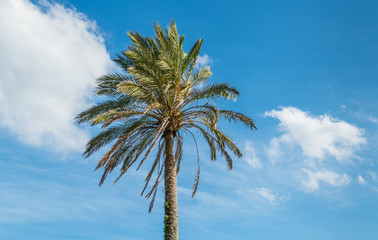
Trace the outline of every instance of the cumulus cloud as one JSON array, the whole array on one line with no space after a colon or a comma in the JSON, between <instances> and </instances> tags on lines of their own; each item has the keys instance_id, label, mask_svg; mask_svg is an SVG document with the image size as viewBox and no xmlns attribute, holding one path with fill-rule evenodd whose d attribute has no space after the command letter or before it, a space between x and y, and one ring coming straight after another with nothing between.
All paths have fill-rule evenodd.
<instances>
[{"instance_id":1,"label":"cumulus cloud","mask_svg":"<svg viewBox=\"0 0 378 240\"><path fill-rule=\"evenodd\" d=\"M96 28L96 24L80 13L72 9L68 9L58 4L44 2L36 5L27 0L1 0L0 8L0 126L7 129L21 141L30 145L62 151L81 150L88 138L87 132L77 127L73 122L74 116L86 107L95 83L95 79L112 68L112 64L102 38Z\"/></svg>"},{"instance_id":2,"label":"cumulus cloud","mask_svg":"<svg viewBox=\"0 0 378 240\"><path fill-rule=\"evenodd\" d=\"M304 156L315 159L323 160L327 157L333 157L338 160L342 160L347 158L353 156L354 152L359 149L360 145L364 144L366 140L363 136L363 130L344 121L335 119L326 114L319 116L314 116L308 112L301 111L300 109L293 107L281 107L280 110L274 110L265 113L265 116L273 117L280 121L279 127L283 134L279 137L273 138L270 143L270 146L267 150L269 156L277 158L281 156L281 148L282 144L289 144L299 146Z\"/></svg>"},{"instance_id":3,"label":"cumulus cloud","mask_svg":"<svg viewBox=\"0 0 378 240\"><path fill-rule=\"evenodd\" d=\"M247 141L245 147L244 159L246 160L248 164L254 168L258 168L257 169L261 168L261 162L259 158L257 157L255 148L252 146L251 142Z\"/></svg>"},{"instance_id":4,"label":"cumulus cloud","mask_svg":"<svg viewBox=\"0 0 378 240\"><path fill-rule=\"evenodd\" d=\"M319 185L321 181L328 184L332 186L339 186L348 185L350 182L350 177L346 174L340 174L330 171L323 169L324 170L311 171L306 169L302 169L308 174L308 180L302 182L306 189L307 190L311 192L320 190L319 189Z\"/></svg>"}]
</instances>

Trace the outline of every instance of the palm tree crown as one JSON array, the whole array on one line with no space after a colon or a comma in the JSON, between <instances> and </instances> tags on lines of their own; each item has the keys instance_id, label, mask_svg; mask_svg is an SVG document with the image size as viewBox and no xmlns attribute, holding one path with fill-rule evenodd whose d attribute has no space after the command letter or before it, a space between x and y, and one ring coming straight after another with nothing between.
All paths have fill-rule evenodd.
<instances>
[{"instance_id":1,"label":"palm tree crown","mask_svg":"<svg viewBox=\"0 0 378 240\"><path fill-rule=\"evenodd\" d=\"M218 109L215 103L216 98L235 99L239 94L238 90L225 83L217 83L209 84L207 81L212 74L209 67L200 67L197 63L203 39L198 40L187 54L183 51L184 36L178 34L174 21L164 31L160 25L155 25L155 38L143 36L136 32L129 32L128 35L132 43L123 53L118 55L113 59L124 72L108 74L98 79L98 84L95 90L95 94L107 97L107 100L96 105L81 113L76 117L77 123L89 122L92 126L97 125L102 125L102 131L88 142L84 154L86 158L107 144L112 143L110 148L97 164L96 170L103 167L104 171L99 185L102 185L107 176L119 165L121 165L120 175L115 182L136 162L138 170L154 149L156 153L153 159L152 166L146 178L146 183L141 195L143 195L153 175L157 176L146 195L147 199L151 196L150 212L152 207L163 170L170 172L179 173L182 156L183 141L185 134L193 137L196 142L193 129L201 135L210 148L210 160L216 160L218 152L227 160L228 168L232 169L231 151L237 158L243 155L234 142L217 127L219 120L223 118L232 122L242 122L251 130L256 128L253 120L242 114L234 111ZM167 169L167 155L170 151L174 153L171 157L175 161L168 167L176 169ZM195 180L192 196L194 196L198 185L199 175L199 165ZM168 137L171 136L171 142Z\"/></svg>"}]
</instances>

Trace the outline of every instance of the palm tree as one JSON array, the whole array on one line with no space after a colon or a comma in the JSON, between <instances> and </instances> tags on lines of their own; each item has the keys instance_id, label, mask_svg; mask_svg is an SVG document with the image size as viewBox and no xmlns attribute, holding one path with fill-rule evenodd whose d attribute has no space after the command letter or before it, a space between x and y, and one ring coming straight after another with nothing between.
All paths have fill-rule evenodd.
<instances>
[{"instance_id":1,"label":"palm tree","mask_svg":"<svg viewBox=\"0 0 378 240\"><path fill-rule=\"evenodd\" d=\"M203 137L210 149L210 160L216 160L218 152L226 159L229 170L233 169L230 151L236 156L240 158L242 153L232 140L217 127L219 120L223 118L232 122L241 122L252 130L256 128L253 120L237 112L218 109L215 103L216 98L235 99L239 94L238 90L225 83L207 84L207 80L212 74L209 67L199 67L197 62L203 40L198 40L187 54L183 49L184 36L179 36L173 20L164 31L160 25L154 25L156 38L143 36L136 32L129 32L128 35L132 43L122 54L118 54L113 60L124 72L110 74L100 77L94 93L108 99L79 114L76 118L77 123L89 122L92 126L97 125L102 125L102 131L88 142L83 156L88 157L111 142L111 147L99 161L95 169L104 168L104 172L99 184L101 186L106 178L117 166L121 165L119 178L115 182L124 174L139 160L136 169L140 168L155 148L155 155L152 161L152 166L146 177L146 183L141 196L150 185L149 191L144 195L151 200L149 211L152 209L160 180L164 178L165 201L164 238L168 240L178 240L177 176L182 158L182 150L185 134L192 136L197 146L193 130ZM192 198L196 192L200 176L199 157L197 157L198 168L193 187ZM155 177L153 182L149 185L153 175Z\"/></svg>"}]
</instances>

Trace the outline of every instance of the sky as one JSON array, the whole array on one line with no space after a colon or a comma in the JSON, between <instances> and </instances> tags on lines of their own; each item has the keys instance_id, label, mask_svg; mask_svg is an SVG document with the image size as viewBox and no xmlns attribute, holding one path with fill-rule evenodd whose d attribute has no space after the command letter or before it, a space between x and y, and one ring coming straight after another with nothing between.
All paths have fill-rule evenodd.
<instances>
[{"instance_id":1,"label":"sky","mask_svg":"<svg viewBox=\"0 0 378 240\"><path fill-rule=\"evenodd\" d=\"M180 239L211 239L224 240L249 239L314 240L355 239L374 240L378 234L378 165L378 1L325 0L295 1L182 1L58 0L54 1L0 0L0 179L0 239L56 240L163 239L163 192L160 186L153 211L148 213L149 201L140 195L150 162L138 171L131 170L112 186L118 172L110 175L102 187L97 186L102 172L93 170L106 147L86 160L81 155L88 140L101 130L84 125L77 126L73 120L76 114L99 101L93 94L96 78L117 70L110 58L123 51L130 43L126 33L134 30L149 36L153 35L153 24L158 22L165 27L174 18L180 34L185 34L184 48L187 52L197 39L204 38L199 64L212 67L211 82L228 82L242 93L236 102L220 101L219 106L244 113L255 120L258 130L251 132L241 126L222 123L222 127L243 150L243 158L234 160L234 169L228 172L225 158L211 163L208 149L200 142L201 175L196 197L190 198L197 167L194 143L190 139L185 143L183 161L178 179L179 223Z\"/></svg>"}]
</instances>

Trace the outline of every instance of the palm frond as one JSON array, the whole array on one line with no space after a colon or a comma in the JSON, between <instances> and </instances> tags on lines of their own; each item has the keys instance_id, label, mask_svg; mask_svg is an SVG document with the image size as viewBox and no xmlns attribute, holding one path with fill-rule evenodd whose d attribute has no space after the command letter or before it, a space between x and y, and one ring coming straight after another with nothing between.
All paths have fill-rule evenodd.
<instances>
[{"instance_id":1,"label":"palm frond","mask_svg":"<svg viewBox=\"0 0 378 240\"><path fill-rule=\"evenodd\" d=\"M231 122L231 121L235 122L239 121L245 124L251 130L257 130L257 128L254 122L254 120L240 113L228 110L219 110L219 114Z\"/></svg>"},{"instance_id":2,"label":"palm frond","mask_svg":"<svg viewBox=\"0 0 378 240\"><path fill-rule=\"evenodd\" d=\"M75 122L79 124L82 123L89 122L94 118L99 115L104 113L105 112L110 111L121 108L123 109L134 108L136 103L133 99L128 96L122 96L116 99L111 99L101 103L97 104L90 108L82 112L75 117Z\"/></svg>"},{"instance_id":3,"label":"palm frond","mask_svg":"<svg viewBox=\"0 0 378 240\"><path fill-rule=\"evenodd\" d=\"M118 84L119 84L125 81L133 81L133 77L124 74L118 73L111 73L113 74L108 74L101 77L97 79L97 85L95 89L95 94L98 95L104 95L110 97L116 97L120 95L118 91L117 90Z\"/></svg>"},{"instance_id":4,"label":"palm frond","mask_svg":"<svg viewBox=\"0 0 378 240\"><path fill-rule=\"evenodd\" d=\"M83 154L86 158L103 147L110 145L109 149L97 163L96 170L103 168L103 173L99 185L103 184L109 174L119 166L121 172L113 183L117 182L138 160L137 170L149 159L153 151L157 148L155 157L151 157L152 162L150 170L147 174L141 195L145 194L146 188L151 187L146 195L147 200L151 197L149 212L152 209L163 170L170 171L170 174L179 173L183 154L184 137L187 131L193 136L197 151L197 172L194 180L192 198L196 193L198 186L200 174L200 166L198 144L193 129L203 137L210 150L210 160L215 161L219 155L224 157L230 170L234 167L232 157L243 157L239 147L219 128L219 122L223 119L233 123L242 123L251 130L256 130L255 122L250 118L240 113L229 110L219 110L214 101L221 99L230 99L235 100L239 93L237 89L226 83L210 83L211 72L209 67L198 67L198 59L202 45L203 39L196 41L187 54L183 49L185 36L179 34L176 25L173 20L164 30L157 22L154 26L155 32L155 37L147 37L137 32L128 32L131 43L125 51L114 56L113 60L123 72L106 74L98 79L95 94L107 99L78 114L75 119L76 123L88 123L92 126L101 125L101 131L88 142ZM174 154L169 156L172 164L171 169L166 169L167 147L166 136L173 136L173 143L169 146ZM156 177L155 181L150 183L152 176Z\"/></svg>"}]
</instances>

